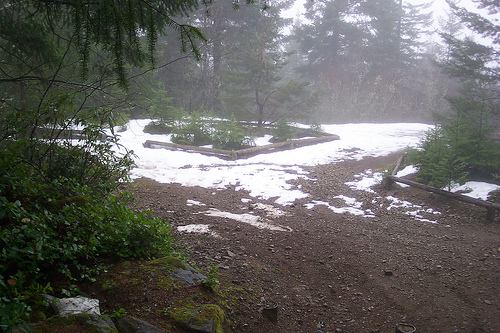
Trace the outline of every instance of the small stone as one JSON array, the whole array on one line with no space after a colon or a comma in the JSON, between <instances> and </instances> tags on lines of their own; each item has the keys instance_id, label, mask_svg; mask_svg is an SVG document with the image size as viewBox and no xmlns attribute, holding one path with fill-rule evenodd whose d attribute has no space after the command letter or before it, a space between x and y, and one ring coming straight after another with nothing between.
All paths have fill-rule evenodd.
<instances>
[{"instance_id":1,"label":"small stone","mask_svg":"<svg viewBox=\"0 0 500 333\"><path fill-rule=\"evenodd\" d=\"M488 305L491 305L493 303L489 300L484 300L484 303Z\"/></svg>"}]
</instances>

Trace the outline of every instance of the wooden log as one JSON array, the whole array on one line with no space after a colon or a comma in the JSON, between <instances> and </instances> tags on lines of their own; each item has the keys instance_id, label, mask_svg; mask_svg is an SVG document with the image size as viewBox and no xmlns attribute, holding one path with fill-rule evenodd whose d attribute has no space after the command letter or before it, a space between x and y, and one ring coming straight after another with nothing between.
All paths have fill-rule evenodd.
<instances>
[{"instance_id":1,"label":"wooden log","mask_svg":"<svg viewBox=\"0 0 500 333\"><path fill-rule=\"evenodd\" d=\"M231 156L234 152L234 151L202 147L172 143L169 143L157 141L147 140L143 145L144 147L149 148L154 148L154 146L158 146L162 148L166 148L168 149L175 150L179 149L187 151L194 151L204 153L209 155L226 156Z\"/></svg>"},{"instance_id":2,"label":"wooden log","mask_svg":"<svg viewBox=\"0 0 500 333\"><path fill-rule=\"evenodd\" d=\"M495 203L486 201L479 199L474 198L460 194L447 191L434 187L416 182L391 175L386 177L393 181L409 185L413 187L441 195L463 202L469 203L486 208L487 208L487 217L488 221L493 221L495 217L495 211L500 209L500 204Z\"/></svg>"},{"instance_id":3,"label":"wooden log","mask_svg":"<svg viewBox=\"0 0 500 333\"><path fill-rule=\"evenodd\" d=\"M404 155L401 155L398 159L395 165L390 174L391 176L395 176L399 170L400 167L404 159ZM394 182L394 180L389 177L386 177L383 181L383 182L382 186L387 190L391 190Z\"/></svg>"},{"instance_id":4,"label":"wooden log","mask_svg":"<svg viewBox=\"0 0 500 333\"><path fill-rule=\"evenodd\" d=\"M269 153L281 149L288 149L332 141L340 139L340 137L334 134L322 137L287 141L256 147L242 149L233 151L231 150L216 149L212 148L185 145L148 140L143 144L144 147L149 148L154 148L154 146L158 146L162 148L170 149L174 150L179 149L198 152L209 155L214 155L219 157L235 159L261 153Z\"/></svg>"},{"instance_id":5,"label":"wooden log","mask_svg":"<svg viewBox=\"0 0 500 333\"><path fill-rule=\"evenodd\" d=\"M395 166L392 171L391 174L392 176L396 176L397 172L398 172L401 165L404 160L405 156L403 155L401 155L398 159Z\"/></svg>"}]
</instances>

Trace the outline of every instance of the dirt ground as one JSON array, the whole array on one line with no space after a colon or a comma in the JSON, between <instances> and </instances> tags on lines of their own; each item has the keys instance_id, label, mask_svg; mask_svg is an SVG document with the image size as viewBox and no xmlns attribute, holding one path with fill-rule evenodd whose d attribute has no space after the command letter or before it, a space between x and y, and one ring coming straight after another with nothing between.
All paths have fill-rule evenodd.
<instances>
[{"instance_id":1,"label":"dirt ground","mask_svg":"<svg viewBox=\"0 0 500 333\"><path fill-rule=\"evenodd\" d=\"M417 332L500 332L500 226L498 216L495 222L486 222L486 209L455 201L412 188L396 188L389 193L378 186L373 193L351 190L344 182L354 180L354 175L369 169L376 170L385 168L396 161L397 155L309 167L309 179L297 180L294 184L310 195L289 206L280 206L268 201L250 197L248 193L231 189L219 190L182 186L178 184L160 184L148 179L138 179L130 186L137 198L136 209L151 210L156 216L169 218L179 247L185 250L193 265L206 274L215 266L219 267L217 275L221 288L218 298L224 300L227 323L224 332L394 332L398 322L414 325ZM324 206L307 209L304 204L316 200L335 204L339 194L354 197L374 212L375 217L362 217L346 213L338 214ZM437 223L417 221L402 208L387 209L383 199L389 195L442 213L432 217ZM251 213L264 217L269 224L284 227L280 230L261 229L229 218L209 216L201 213L211 208L236 214ZM215 235L177 232L176 227L191 224L208 224ZM276 206L287 214L272 219L254 204L259 202ZM277 303L277 321L273 322L262 315L262 308ZM163 294L145 299L151 307L163 308L168 305ZM161 328L163 319L151 315L148 319ZM205 205L188 205L188 199ZM111 299L103 305L116 306Z\"/></svg>"}]
</instances>

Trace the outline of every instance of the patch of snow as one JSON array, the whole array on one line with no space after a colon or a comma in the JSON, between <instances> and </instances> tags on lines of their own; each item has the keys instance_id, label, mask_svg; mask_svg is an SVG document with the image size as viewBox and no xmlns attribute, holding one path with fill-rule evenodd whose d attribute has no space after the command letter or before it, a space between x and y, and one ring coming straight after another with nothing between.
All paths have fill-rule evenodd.
<instances>
[{"instance_id":1,"label":"patch of snow","mask_svg":"<svg viewBox=\"0 0 500 333\"><path fill-rule=\"evenodd\" d=\"M371 215L366 215L365 211L362 210L358 208L352 207L335 207L326 202L314 200L310 203L304 204L304 206L308 209L312 209L315 207L320 205L325 206L329 209L338 214L343 214L347 213L358 216L364 216L371 217Z\"/></svg>"},{"instance_id":2,"label":"patch of snow","mask_svg":"<svg viewBox=\"0 0 500 333\"><path fill-rule=\"evenodd\" d=\"M356 180L344 183L354 190L365 191L371 193L376 193L370 188L373 186L381 183L383 179L383 174L378 172L374 173L371 169L367 169L363 173L355 175Z\"/></svg>"},{"instance_id":3,"label":"patch of snow","mask_svg":"<svg viewBox=\"0 0 500 333\"><path fill-rule=\"evenodd\" d=\"M201 213L208 216L228 218L236 221L248 224L260 229L265 229L273 231L292 231L292 229L288 227L278 226L270 224L266 222L261 222L262 219L258 216L251 214L245 213L241 214L237 214L228 212L224 212L214 208L210 208L209 210Z\"/></svg>"},{"instance_id":4,"label":"patch of snow","mask_svg":"<svg viewBox=\"0 0 500 333\"><path fill-rule=\"evenodd\" d=\"M288 214L275 206L261 203L256 203L252 205L255 209L264 210L269 218L276 218L280 217L285 216Z\"/></svg>"},{"instance_id":5,"label":"patch of snow","mask_svg":"<svg viewBox=\"0 0 500 333\"><path fill-rule=\"evenodd\" d=\"M474 198L485 200L487 200L489 193L499 189L500 187L499 185L475 181L471 181L461 185L454 186L451 190L451 192L463 191L467 191L467 193L462 193L465 195Z\"/></svg>"},{"instance_id":6,"label":"patch of snow","mask_svg":"<svg viewBox=\"0 0 500 333\"><path fill-rule=\"evenodd\" d=\"M295 200L309 196L298 188L292 187L288 182L299 178L307 178L307 173L301 167L342 161L346 159L361 159L367 156L382 156L404 148L418 144L424 132L433 126L422 124L357 124L323 125L323 129L328 133L340 135L340 139L315 145L254 156L244 160L226 161L213 156L208 156L193 152L162 149L151 149L143 147L143 143L147 140L171 142L171 135L152 134L144 133L143 128L151 121L148 119L129 121L127 132L120 133L120 144L135 153L136 166L130 173L132 179L143 177L151 178L161 183L179 183L185 186L198 186L208 188L223 189L229 186L235 186L240 190L246 190L254 197L273 200L279 205L291 205ZM258 145L267 144L271 135L256 139Z\"/></svg>"},{"instance_id":7,"label":"patch of snow","mask_svg":"<svg viewBox=\"0 0 500 333\"><path fill-rule=\"evenodd\" d=\"M270 144L269 140L274 136L270 135L267 134L262 137L256 137L254 140L256 146L262 146Z\"/></svg>"},{"instance_id":8,"label":"patch of snow","mask_svg":"<svg viewBox=\"0 0 500 333\"><path fill-rule=\"evenodd\" d=\"M193 233L208 234L214 237L218 238L221 236L219 236L214 232L210 231L210 226L207 224L189 224L191 225L179 226L177 228L178 232Z\"/></svg>"},{"instance_id":9,"label":"patch of snow","mask_svg":"<svg viewBox=\"0 0 500 333\"><path fill-rule=\"evenodd\" d=\"M405 214L412 216L417 220L424 222L437 223L437 221L428 219L424 217L421 213L424 213L436 215L440 215L441 213L437 211L430 209L424 209L423 207L404 200L401 200L393 196L387 196L386 198L390 203L386 210L390 210L396 208L402 208L406 210Z\"/></svg>"},{"instance_id":10,"label":"patch of snow","mask_svg":"<svg viewBox=\"0 0 500 333\"><path fill-rule=\"evenodd\" d=\"M407 166L401 170L399 170L396 174L397 177L404 177L408 175L413 174L418 172L418 168L416 166L410 165L408 166Z\"/></svg>"},{"instance_id":11,"label":"patch of snow","mask_svg":"<svg viewBox=\"0 0 500 333\"><path fill-rule=\"evenodd\" d=\"M188 199L186 205L189 206L206 206L205 204L195 200Z\"/></svg>"}]
</instances>

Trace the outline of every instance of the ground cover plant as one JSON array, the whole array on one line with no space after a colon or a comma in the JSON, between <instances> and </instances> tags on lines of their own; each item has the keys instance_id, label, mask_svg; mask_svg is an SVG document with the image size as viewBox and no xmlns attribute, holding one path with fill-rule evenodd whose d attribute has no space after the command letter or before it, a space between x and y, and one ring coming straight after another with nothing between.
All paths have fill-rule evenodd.
<instances>
[{"instance_id":1,"label":"ground cover plant","mask_svg":"<svg viewBox=\"0 0 500 333\"><path fill-rule=\"evenodd\" d=\"M61 295L63 289L70 290L71 285L86 279L92 279L102 266L118 258L146 258L173 253L172 242L168 221L150 216L146 213L137 213L127 207L132 200L131 195L121 191L121 187L127 180L127 173L133 165L130 152L117 154L113 148L116 143L112 137L102 140L108 134L112 118L99 123L93 116L112 115L105 110L94 110L86 114L82 113L70 121L63 117L51 125L44 135L29 137L17 137L16 131L25 132L30 128L35 128L33 123L21 124L14 117L10 125L11 134L0 141L0 239L0 328L7 331L28 320L44 302L40 294L49 292ZM69 138L61 139L65 130L76 126L86 138L78 143ZM48 105L40 110L53 115L55 110ZM68 99L58 104L58 112L67 105Z\"/></svg>"}]
</instances>

